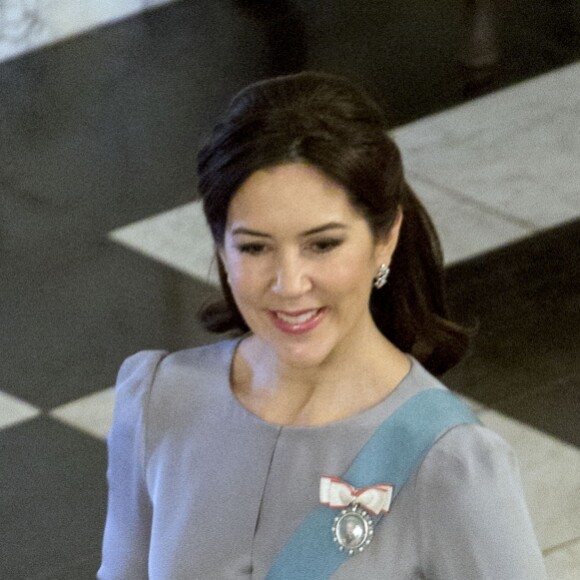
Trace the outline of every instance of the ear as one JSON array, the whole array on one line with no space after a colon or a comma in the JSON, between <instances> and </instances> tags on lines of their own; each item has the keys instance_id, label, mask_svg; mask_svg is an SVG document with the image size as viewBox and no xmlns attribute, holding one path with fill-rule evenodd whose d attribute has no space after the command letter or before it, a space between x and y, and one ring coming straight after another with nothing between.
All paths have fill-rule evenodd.
<instances>
[{"instance_id":1,"label":"ear","mask_svg":"<svg viewBox=\"0 0 580 580\"><path fill-rule=\"evenodd\" d=\"M398 242L403 219L403 210L399 207L393 224L389 230L385 235L378 239L375 251L375 255L377 260L377 265L384 264L389 265Z\"/></svg>"}]
</instances>

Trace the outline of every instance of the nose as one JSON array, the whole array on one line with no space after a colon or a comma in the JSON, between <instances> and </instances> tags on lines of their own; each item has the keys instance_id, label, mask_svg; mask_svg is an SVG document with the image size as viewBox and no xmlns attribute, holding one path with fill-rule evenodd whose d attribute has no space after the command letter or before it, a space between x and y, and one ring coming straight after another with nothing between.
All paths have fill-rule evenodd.
<instances>
[{"instance_id":1,"label":"nose","mask_svg":"<svg viewBox=\"0 0 580 580\"><path fill-rule=\"evenodd\" d=\"M286 257L279 260L274 273L271 289L276 294L283 297L290 298L297 297L311 290L312 284L308 270L305 265L301 260L290 257Z\"/></svg>"}]
</instances>

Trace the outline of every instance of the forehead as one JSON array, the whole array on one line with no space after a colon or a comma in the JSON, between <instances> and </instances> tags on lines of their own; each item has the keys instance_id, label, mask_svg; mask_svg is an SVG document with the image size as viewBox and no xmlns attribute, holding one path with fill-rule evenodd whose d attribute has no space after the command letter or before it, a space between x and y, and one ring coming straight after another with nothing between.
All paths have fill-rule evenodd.
<instances>
[{"instance_id":1,"label":"forehead","mask_svg":"<svg viewBox=\"0 0 580 580\"><path fill-rule=\"evenodd\" d=\"M251 222L254 227L260 226L268 229L296 227L304 229L319 226L322 222L339 221L349 223L364 220L352 205L344 188L316 168L303 163L289 163L256 171L243 183L234 196L228 210L228 227Z\"/></svg>"}]
</instances>

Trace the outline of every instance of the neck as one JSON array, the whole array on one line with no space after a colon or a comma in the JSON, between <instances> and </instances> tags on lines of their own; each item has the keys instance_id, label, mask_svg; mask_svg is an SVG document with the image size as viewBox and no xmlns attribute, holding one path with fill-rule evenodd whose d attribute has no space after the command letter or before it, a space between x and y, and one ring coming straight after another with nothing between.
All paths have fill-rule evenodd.
<instances>
[{"instance_id":1,"label":"neck","mask_svg":"<svg viewBox=\"0 0 580 580\"><path fill-rule=\"evenodd\" d=\"M236 395L243 405L265 420L287 425L319 425L357 414L384 399L399 383L411 368L408 358L382 336L374 325L364 337L360 338L344 352L335 351L326 359L316 366L303 367L285 363L274 351L256 337L250 337L243 341L234 360L232 387Z\"/></svg>"}]
</instances>

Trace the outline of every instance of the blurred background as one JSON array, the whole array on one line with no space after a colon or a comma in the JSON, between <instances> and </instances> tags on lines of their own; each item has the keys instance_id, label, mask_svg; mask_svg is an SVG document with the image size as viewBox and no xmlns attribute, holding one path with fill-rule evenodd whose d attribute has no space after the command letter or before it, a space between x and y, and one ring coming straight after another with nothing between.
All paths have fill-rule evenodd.
<instances>
[{"instance_id":1,"label":"blurred background","mask_svg":"<svg viewBox=\"0 0 580 580\"><path fill-rule=\"evenodd\" d=\"M216 293L209 237L196 199L195 156L199 144L234 93L248 83L273 75L312 69L344 74L362 83L388 111L393 136L402 149L408 178L430 211L440 232L446 257L449 291L456 319L479 327L470 356L443 380L470 400L484 422L505 436L518 452L527 499L551 576L558 580L576 579L580 573L580 53L580 3L574 0L211 0L0 0L0 579L84 580L96 576L106 507L106 435L110 425L116 369L125 357L138 350L152 348L179 349L217 339L200 329L195 313Z\"/></svg>"}]
</instances>

